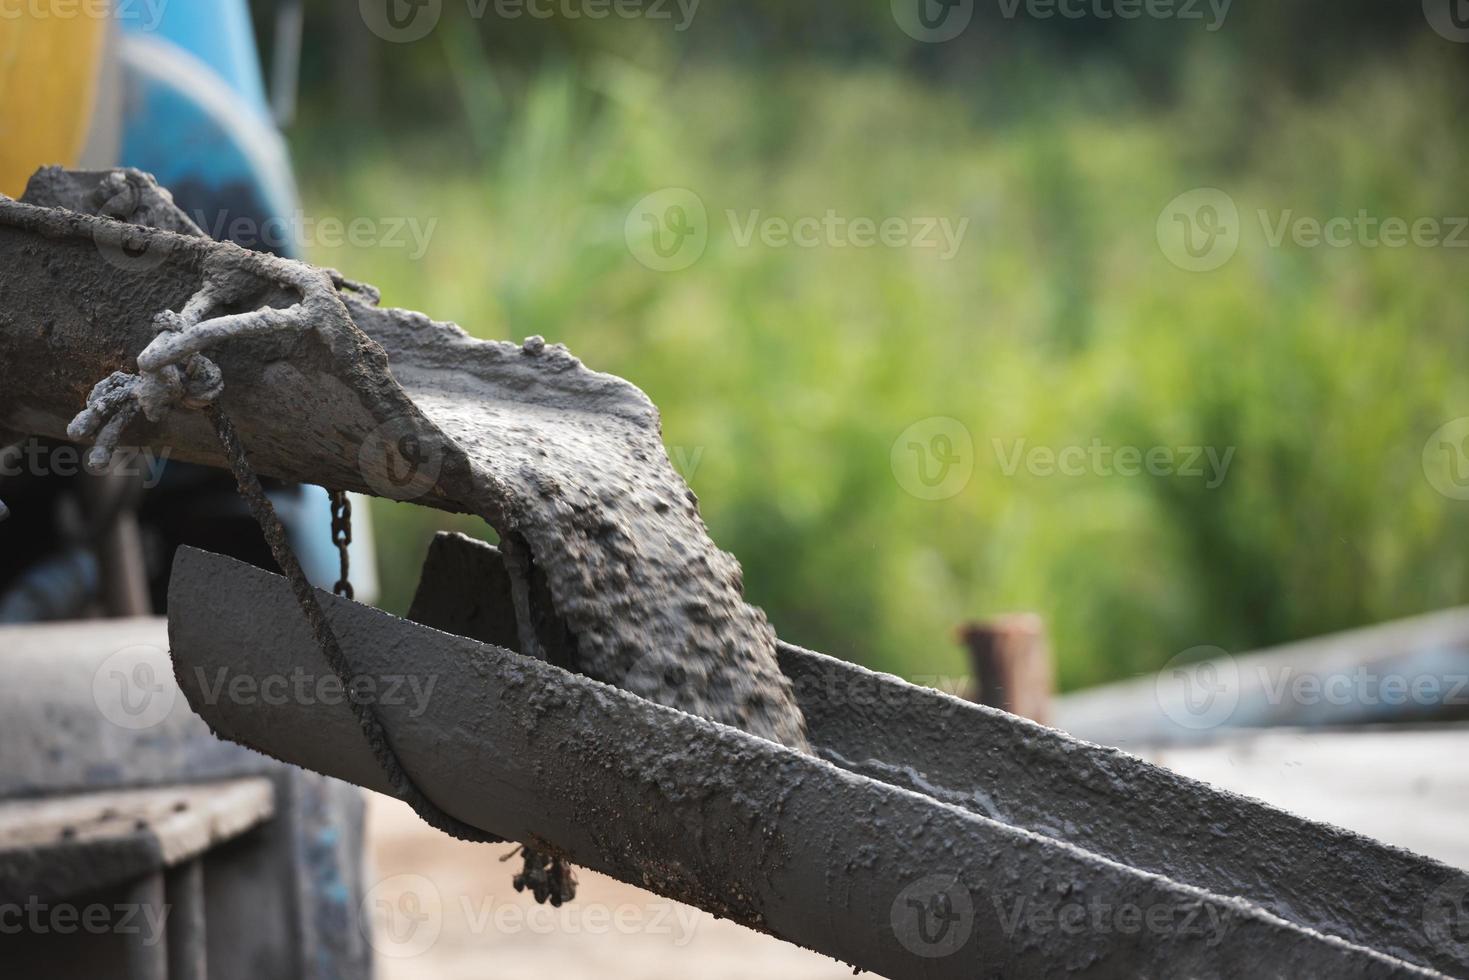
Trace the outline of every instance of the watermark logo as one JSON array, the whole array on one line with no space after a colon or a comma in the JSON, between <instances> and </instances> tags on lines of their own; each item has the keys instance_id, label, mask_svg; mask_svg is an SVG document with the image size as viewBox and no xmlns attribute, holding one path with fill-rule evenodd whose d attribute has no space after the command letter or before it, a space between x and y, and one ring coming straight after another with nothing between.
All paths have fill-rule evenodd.
<instances>
[{"instance_id":1,"label":"watermark logo","mask_svg":"<svg viewBox=\"0 0 1469 980\"><path fill-rule=\"evenodd\" d=\"M114 219L96 221L92 233L93 241L99 253L108 264L122 271L132 274L146 273L161 266L178 246L178 239L168 233Z\"/></svg>"},{"instance_id":2,"label":"watermark logo","mask_svg":"<svg viewBox=\"0 0 1469 980\"><path fill-rule=\"evenodd\" d=\"M1422 0L1424 16L1434 31L1447 40L1457 43L1469 43L1469 0Z\"/></svg>"},{"instance_id":3,"label":"watermark logo","mask_svg":"<svg viewBox=\"0 0 1469 980\"><path fill-rule=\"evenodd\" d=\"M631 665L619 686L628 691L664 704L680 702L684 693L694 691L693 683L685 665L665 654L654 651L642 655Z\"/></svg>"},{"instance_id":4,"label":"watermark logo","mask_svg":"<svg viewBox=\"0 0 1469 980\"><path fill-rule=\"evenodd\" d=\"M1158 216L1155 229L1158 244L1165 257L1176 266L1187 271L1198 272L1212 271L1222 266L1232 258L1239 246L1241 228L1238 210L1232 198L1221 189L1205 187L1184 192L1170 201Z\"/></svg>"},{"instance_id":5,"label":"watermark logo","mask_svg":"<svg viewBox=\"0 0 1469 980\"><path fill-rule=\"evenodd\" d=\"M92 239L103 259L116 268L133 274L151 271L164 263L178 246L180 238L165 231L130 223L150 194L150 181L131 172L113 171L104 176L95 191L98 221L93 224Z\"/></svg>"},{"instance_id":6,"label":"watermark logo","mask_svg":"<svg viewBox=\"0 0 1469 980\"><path fill-rule=\"evenodd\" d=\"M168 654L157 646L139 645L118 650L103 661L94 673L92 687L94 702L102 716L115 725L128 730L142 730L154 727L164 721L172 711L178 692L170 674Z\"/></svg>"},{"instance_id":7,"label":"watermark logo","mask_svg":"<svg viewBox=\"0 0 1469 980\"><path fill-rule=\"evenodd\" d=\"M897 482L906 492L920 499L934 501L952 498L964 490L972 476L974 465L974 450L972 436L962 422L949 417L930 417L910 425L895 439L890 451L890 465Z\"/></svg>"},{"instance_id":8,"label":"watermark logo","mask_svg":"<svg viewBox=\"0 0 1469 980\"><path fill-rule=\"evenodd\" d=\"M414 501L430 492L436 485L442 470L446 450L442 436L425 423L409 416L401 416L376 426L363 440L358 453L359 469L369 487L380 497L401 501Z\"/></svg>"},{"instance_id":9,"label":"watermark logo","mask_svg":"<svg viewBox=\"0 0 1469 980\"><path fill-rule=\"evenodd\" d=\"M366 26L376 35L386 41L394 43L409 43L422 39L430 33L438 23L442 15L443 0L359 0L359 12Z\"/></svg>"},{"instance_id":10,"label":"watermark logo","mask_svg":"<svg viewBox=\"0 0 1469 980\"><path fill-rule=\"evenodd\" d=\"M1469 960L1469 876L1460 875L1445 882L1429 895L1424 905L1423 920L1426 936L1457 960Z\"/></svg>"},{"instance_id":11,"label":"watermark logo","mask_svg":"<svg viewBox=\"0 0 1469 980\"><path fill-rule=\"evenodd\" d=\"M1166 717L1181 727L1193 730L1211 729L1226 723L1233 715L1239 703L1241 685L1238 664L1226 650L1212 646L1197 646L1184 651L1171 658L1155 677L1155 693L1158 705Z\"/></svg>"},{"instance_id":12,"label":"watermark logo","mask_svg":"<svg viewBox=\"0 0 1469 980\"><path fill-rule=\"evenodd\" d=\"M925 43L941 43L954 39L966 30L974 14L974 0L891 0L892 16L897 24L910 38Z\"/></svg>"},{"instance_id":13,"label":"watermark logo","mask_svg":"<svg viewBox=\"0 0 1469 980\"><path fill-rule=\"evenodd\" d=\"M687 483L692 483L704 456L705 446L688 447L684 446L670 446L667 451L672 465L681 478Z\"/></svg>"},{"instance_id":14,"label":"watermark logo","mask_svg":"<svg viewBox=\"0 0 1469 980\"><path fill-rule=\"evenodd\" d=\"M380 881L365 894L359 909L359 927L374 949L383 956L394 959L410 958L424 954L437 942L443 927L443 899L438 889L430 879L418 874L399 874Z\"/></svg>"},{"instance_id":15,"label":"watermark logo","mask_svg":"<svg viewBox=\"0 0 1469 980\"><path fill-rule=\"evenodd\" d=\"M954 876L930 875L910 884L899 893L890 910L890 923L895 936L905 949L917 956L925 958L938 958L951 955L963 948L971 936L975 919L973 902L969 892Z\"/></svg>"},{"instance_id":16,"label":"watermark logo","mask_svg":"<svg viewBox=\"0 0 1469 980\"><path fill-rule=\"evenodd\" d=\"M708 214L703 201L695 192L686 188L666 188L648 195L637 202L627 215L624 227L626 244L635 259L649 269L662 272L680 271L693 265L703 254L707 246L709 234Z\"/></svg>"},{"instance_id":17,"label":"watermark logo","mask_svg":"<svg viewBox=\"0 0 1469 980\"><path fill-rule=\"evenodd\" d=\"M1422 468L1428 483L1441 495L1454 500L1469 500L1469 415L1446 423L1434 432L1425 443L1422 453Z\"/></svg>"}]
</instances>

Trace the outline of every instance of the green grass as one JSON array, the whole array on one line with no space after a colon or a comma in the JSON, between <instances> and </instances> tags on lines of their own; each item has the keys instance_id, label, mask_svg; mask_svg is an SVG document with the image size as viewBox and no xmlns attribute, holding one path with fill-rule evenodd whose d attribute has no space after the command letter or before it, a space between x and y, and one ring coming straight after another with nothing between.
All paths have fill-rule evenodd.
<instances>
[{"instance_id":1,"label":"green grass","mask_svg":"<svg viewBox=\"0 0 1469 980\"><path fill-rule=\"evenodd\" d=\"M700 66L662 77L615 63L539 75L515 105L475 114L475 128L353 154L303 137L297 149L310 213L437 221L421 261L396 248L317 249L311 258L380 285L386 301L454 320L479 337L564 341L591 366L630 378L662 408L665 439L699 496L714 538L743 561L748 594L790 640L909 676L963 672L950 631L965 618L1029 608L1047 617L1066 688L1147 671L1195 644L1243 649L1463 602L1469 505L1436 493L1421 464L1425 440L1443 422L1469 413L1466 248L1268 247L1256 214L1446 216L1469 212L1460 171L1469 140L1454 73L1430 51L1397 64L1363 66L1326 101L1236 105L1228 68L1200 62L1197 100L1163 112L1099 77L1053 79L1038 107L996 122L967 93L880 69L793 68L757 74ZM966 238L951 262L926 249L739 247L724 215L738 215L969 218ZM996 451L1023 437L1029 446L1204 446L1235 451L1222 486L1183 476L1005 475ZM1159 210L1177 194L1202 185L1226 189L1243 217L1240 250L1218 271L1186 272L1168 262L1154 235ZM711 215L708 251L683 272L652 272L629 254L623 224L633 202L664 186L694 189ZM889 462L894 441L910 424L936 415L960 419L973 438L973 476L957 496L931 502L906 493ZM444 516L391 504L376 511L387 607L405 606L430 532ZM472 62L462 74L471 106L480 95Z\"/></svg>"}]
</instances>

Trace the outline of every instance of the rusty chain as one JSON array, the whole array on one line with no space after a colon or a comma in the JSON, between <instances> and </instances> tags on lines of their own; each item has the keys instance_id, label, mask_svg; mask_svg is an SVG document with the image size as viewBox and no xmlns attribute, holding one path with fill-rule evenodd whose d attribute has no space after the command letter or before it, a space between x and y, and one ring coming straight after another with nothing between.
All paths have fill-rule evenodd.
<instances>
[{"instance_id":1,"label":"rusty chain","mask_svg":"<svg viewBox=\"0 0 1469 980\"><path fill-rule=\"evenodd\" d=\"M355 599L354 590L350 582L350 561L349 548L352 542L352 507L350 499L345 491L330 491L331 509L331 530L332 540L339 554L340 570L339 578L333 588L334 593L349 599Z\"/></svg>"}]
</instances>

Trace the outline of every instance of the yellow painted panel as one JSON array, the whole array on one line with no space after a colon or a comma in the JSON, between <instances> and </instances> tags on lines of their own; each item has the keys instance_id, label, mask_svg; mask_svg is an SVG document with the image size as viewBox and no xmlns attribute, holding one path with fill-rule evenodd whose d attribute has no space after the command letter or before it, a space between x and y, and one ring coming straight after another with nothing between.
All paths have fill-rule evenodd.
<instances>
[{"instance_id":1,"label":"yellow painted panel","mask_svg":"<svg viewBox=\"0 0 1469 980\"><path fill-rule=\"evenodd\" d=\"M75 165L83 150L96 97L96 87L109 26L108 4L90 0L64 4L53 0L29 0L23 3L0 1L0 192L18 197L32 171L45 164Z\"/></svg>"}]
</instances>

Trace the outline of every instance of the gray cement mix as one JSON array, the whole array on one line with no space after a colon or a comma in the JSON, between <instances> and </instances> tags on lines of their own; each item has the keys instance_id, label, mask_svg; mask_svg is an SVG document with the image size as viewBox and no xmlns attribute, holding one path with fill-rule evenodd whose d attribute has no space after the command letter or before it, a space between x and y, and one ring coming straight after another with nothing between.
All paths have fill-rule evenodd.
<instances>
[{"instance_id":1,"label":"gray cement mix","mask_svg":"<svg viewBox=\"0 0 1469 980\"><path fill-rule=\"evenodd\" d=\"M334 273L204 238L147 175L138 172L70 173L52 168L38 173L21 202L0 199L0 426L61 438L94 384L116 372L140 374L207 352L225 379L220 404L233 417L258 472L478 515L498 532L516 594L522 650L657 702L805 750L804 721L775 659L775 632L762 612L744 601L739 562L713 544L693 494L673 467L662 444L659 413L644 393L622 378L590 370L564 347L533 337L520 344L474 339L454 324L379 305L376 291ZM220 465L220 453L199 413L146 406L114 427L113 441L168 448L175 457ZM188 310L186 329L156 339L155 318ZM94 433L104 419L94 412L84 431Z\"/></svg>"}]
</instances>

